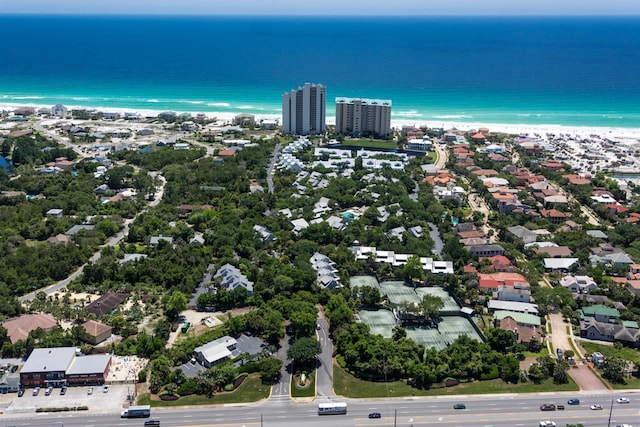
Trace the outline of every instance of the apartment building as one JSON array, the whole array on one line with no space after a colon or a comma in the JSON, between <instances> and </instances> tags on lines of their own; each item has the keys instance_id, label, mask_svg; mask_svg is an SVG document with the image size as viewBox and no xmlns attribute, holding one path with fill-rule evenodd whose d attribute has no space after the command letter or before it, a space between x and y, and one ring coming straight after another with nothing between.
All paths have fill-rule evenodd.
<instances>
[{"instance_id":1,"label":"apartment building","mask_svg":"<svg viewBox=\"0 0 640 427\"><path fill-rule=\"evenodd\" d=\"M336 133L358 136L372 136L385 137L390 133L391 125L391 112L392 104L391 100L343 98L336 98Z\"/></svg>"},{"instance_id":2,"label":"apartment building","mask_svg":"<svg viewBox=\"0 0 640 427\"><path fill-rule=\"evenodd\" d=\"M282 96L282 113L283 133L288 134L307 135L313 133L323 133L326 128L326 87L321 84L317 84L305 83L305 85Z\"/></svg>"}]
</instances>

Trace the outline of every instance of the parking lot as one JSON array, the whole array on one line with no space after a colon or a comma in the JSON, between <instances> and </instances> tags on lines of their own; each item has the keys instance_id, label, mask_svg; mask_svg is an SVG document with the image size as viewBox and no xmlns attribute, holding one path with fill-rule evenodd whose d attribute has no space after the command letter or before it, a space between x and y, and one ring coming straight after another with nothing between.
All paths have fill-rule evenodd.
<instances>
[{"instance_id":1,"label":"parking lot","mask_svg":"<svg viewBox=\"0 0 640 427\"><path fill-rule=\"evenodd\" d=\"M92 394L89 394L89 387L84 386L72 387L68 387L65 395L61 395L61 388L54 388L49 396L45 395L46 388L40 388L39 393L33 397L33 388L26 388L23 396L19 398L17 393L10 393L2 396L3 407L2 411L6 414L31 413L35 411L39 408L51 408L87 406L91 412L95 412L112 413L121 411L126 402L128 391L128 385L110 385L107 393L103 393L103 386L93 386Z\"/></svg>"}]
</instances>

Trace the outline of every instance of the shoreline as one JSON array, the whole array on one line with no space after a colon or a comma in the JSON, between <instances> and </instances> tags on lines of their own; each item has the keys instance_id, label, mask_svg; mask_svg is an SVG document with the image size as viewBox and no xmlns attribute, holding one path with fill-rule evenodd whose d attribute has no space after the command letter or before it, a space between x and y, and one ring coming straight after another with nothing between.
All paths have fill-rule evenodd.
<instances>
[{"instance_id":1,"label":"shoreline","mask_svg":"<svg viewBox=\"0 0 640 427\"><path fill-rule=\"evenodd\" d=\"M527 134L531 136L539 135L543 139L549 134L566 134L576 137L587 138L593 135L621 139L627 139L640 141L640 127L633 128L592 126L576 126L553 124L530 124L490 123L471 121L463 121L449 120L441 121L414 119L391 119L391 127L398 129L407 126L438 128L442 128L446 130L455 129L463 131L476 130L483 127L488 128L490 132L513 134ZM177 114L189 113L193 118L198 114L204 114L209 118L216 118L220 121L230 123L234 117L240 114L253 114L257 121L264 120L276 120L281 123L281 114L265 114L248 110L244 112L206 112L188 109L183 111L173 111ZM77 109L93 109L105 112L130 113L137 113L144 117L157 115L168 110L125 108L107 108L96 106L64 105L68 110ZM54 105L33 103L1 103L0 110L12 111L20 107L45 108L50 108ZM326 121L327 125L335 125L335 117L327 117Z\"/></svg>"}]
</instances>

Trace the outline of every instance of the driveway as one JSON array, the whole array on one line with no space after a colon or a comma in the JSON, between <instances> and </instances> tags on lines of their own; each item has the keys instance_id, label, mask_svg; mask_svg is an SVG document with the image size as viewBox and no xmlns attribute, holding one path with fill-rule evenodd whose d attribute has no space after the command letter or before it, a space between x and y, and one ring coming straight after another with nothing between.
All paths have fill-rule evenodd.
<instances>
[{"instance_id":1,"label":"driveway","mask_svg":"<svg viewBox=\"0 0 640 427\"><path fill-rule=\"evenodd\" d=\"M582 362L583 354L575 354L576 365L572 365L568 372L570 376L576 383L579 387L581 391L607 391L608 389L596 375L591 370L588 365ZM556 349L560 348L564 351L572 349L571 342L573 338L570 325L565 322L561 313L550 313L548 317L552 328L552 334L546 339L551 346L550 350L551 354L556 354ZM567 325L571 331L567 334ZM576 344L575 348L580 348Z\"/></svg>"}]
</instances>

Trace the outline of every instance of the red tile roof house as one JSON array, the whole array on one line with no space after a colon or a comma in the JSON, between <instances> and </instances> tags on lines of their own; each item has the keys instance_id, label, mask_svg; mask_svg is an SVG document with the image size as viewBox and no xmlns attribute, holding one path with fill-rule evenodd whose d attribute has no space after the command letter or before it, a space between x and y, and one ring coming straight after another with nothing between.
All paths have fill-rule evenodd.
<instances>
[{"instance_id":1,"label":"red tile roof house","mask_svg":"<svg viewBox=\"0 0 640 427\"><path fill-rule=\"evenodd\" d=\"M592 182L588 179L575 174L570 174L566 175L564 175L561 177L565 179L572 185L587 185L591 183Z\"/></svg>"},{"instance_id":2,"label":"red tile roof house","mask_svg":"<svg viewBox=\"0 0 640 427\"><path fill-rule=\"evenodd\" d=\"M498 255L493 257L481 258L479 261L481 262L487 259L490 263L490 270L497 272L508 272L515 271L516 267L512 265L510 260L505 256Z\"/></svg>"},{"instance_id":3,"label":"red tile roof house","mask_svg":"<svg viewBox=\"0 0 640 427\"><path fill-rule=\"evenodd\" d=\"M528 284L527 280L522 274L513 272L502 272L498 273L493 273L489 274L485 273L479 273L479 280L487 279L491 279L496 281L502 285L513 286L517 283Z\"/></svg>"},{"instance_id":4,"label":"red tile roof house","mask_svg":"<svg viewBox=\"0 0 640 427\"><path fill-rule=\"evenodd\" d=\"M232 157L236 155L237 154L235 150L227 149L226 149L218 152L217 155L223 157Z\"/></svg>"},{"instance_id":5,"label":"red tile roof house","mask_svg":"<svg viewBox=\"0 0 640 427\"><path fill-rule=\"evenodd\" d=\"M613 213L618 214L620 214L625 213L629 211L629 209L623 206L618 204L611 203L606 205L605 204L605 208Z\"/></svg>"},{"instance_id":6,"label":"red tile roof house","mask_svg":"<svg viewBox=\"0 0 640 427\"><path fill-rule=\"evenodd\" d=\"M485 135L479 132L471 136L471 139L476 143L483 143L487 140L486 139Z\"/></svg>"}]
</instances>

